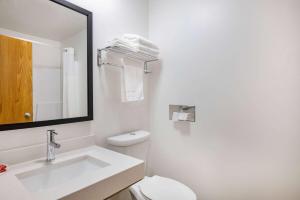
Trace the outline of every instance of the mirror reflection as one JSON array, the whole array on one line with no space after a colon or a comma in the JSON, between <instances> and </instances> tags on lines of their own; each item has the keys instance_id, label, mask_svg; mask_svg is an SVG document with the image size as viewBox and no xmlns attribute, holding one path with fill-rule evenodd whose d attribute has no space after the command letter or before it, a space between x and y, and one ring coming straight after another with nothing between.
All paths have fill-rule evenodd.
<instances>
[{"instance_id":1,"label":"mirror reflection","mask_svg":"<svg viewBox=\"0 0 300 200\"><path fill-rule=\"evenodd\" d=\"M87 116L87 17L72 10L51 1L31 0L0 0L0 124L9 124L70 118Z\"/></svg>"}]
</instances>

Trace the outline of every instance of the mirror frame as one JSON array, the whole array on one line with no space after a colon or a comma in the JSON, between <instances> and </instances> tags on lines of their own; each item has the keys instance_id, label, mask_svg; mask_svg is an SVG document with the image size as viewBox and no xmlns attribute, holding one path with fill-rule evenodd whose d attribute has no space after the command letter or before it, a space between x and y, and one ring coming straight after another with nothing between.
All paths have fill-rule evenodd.
<instances>
[{"instance_id":1,"label":"mirror frame","mask_svg":"<svg viewBox=\"0 0 300 200\"><path fill-rule=\"evenodd\" d=\"M70 118L51 120L32 122L21 123L11 124L6 124L0 125L0 131L20 129L38 127L56 125L61 124L65 124L78 122L89 121L93 120L93 32L93 27L92 12L91 12L80 7L65 0L48 0L58 4L72 10L84 15L87 17L87 98L88 106L87 110L89 115L82 117Z\"/></svg>"}]
</instances>

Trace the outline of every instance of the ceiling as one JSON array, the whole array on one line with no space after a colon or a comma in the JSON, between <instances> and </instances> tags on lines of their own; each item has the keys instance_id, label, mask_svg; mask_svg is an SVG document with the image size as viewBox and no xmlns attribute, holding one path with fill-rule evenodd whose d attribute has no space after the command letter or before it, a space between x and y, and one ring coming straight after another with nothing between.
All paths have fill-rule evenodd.
<instances>
[{"instance_id":1,"label":"ceiling","mask_svg":"<svg viewBox=\"0 0 300 200\"><path fill-rule=\"evenodd\" d=\"M48 0L0 0L0 28L7 29L22 33L57 41L62 41L72 36L86 28L87 24L87 20L86 16L60 5L55 3Z\"/></svg>"}]
</instances>

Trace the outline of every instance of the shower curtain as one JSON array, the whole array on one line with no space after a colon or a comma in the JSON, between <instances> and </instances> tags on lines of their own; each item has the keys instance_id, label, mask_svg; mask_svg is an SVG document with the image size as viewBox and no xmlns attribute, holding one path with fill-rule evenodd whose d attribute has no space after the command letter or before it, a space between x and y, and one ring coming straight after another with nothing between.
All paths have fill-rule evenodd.
<instances>
[{"instance_id":1,"label":"shower curtain","mask_svg":"<svg viewBox=\"0 0 300 200\"><path fill-rule=\"evenodd\" d=\"M74 50L74 48L64 48L63 53L63 118L83 117L82 108L82 102L81 98L82 98L80 84L81 86L80 67L78 61L75 61Z\"/></svg>"}]
</instances>

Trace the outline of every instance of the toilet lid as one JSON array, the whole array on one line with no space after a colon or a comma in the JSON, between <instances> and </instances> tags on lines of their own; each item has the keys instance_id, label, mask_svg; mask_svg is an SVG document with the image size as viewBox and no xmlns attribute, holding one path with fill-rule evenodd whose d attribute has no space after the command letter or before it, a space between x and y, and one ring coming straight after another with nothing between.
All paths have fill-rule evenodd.
<instances>
[{"instance_id":1,"label":"toilet lid","mask_svg":"<svg viewBox=\"0 0 300 200\"><path fill-rule=\"evenodd\" d=\"M196 196L194 192L189 188L183 184L177 181L171 179L158 176L154 176L150 178L147 178L145 181L141 182L139 186L141 191L143 195L152 200L164 200L168 199L177 200L196 200Z\"/></svg>"}]
</instances>

